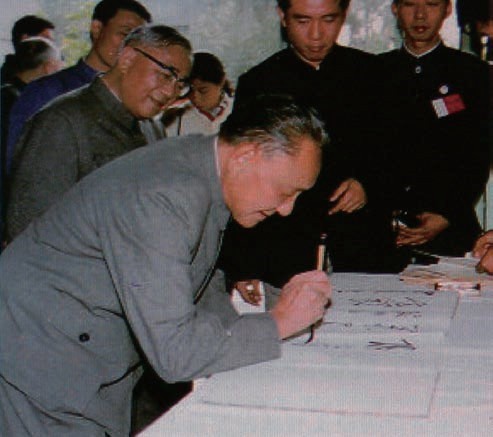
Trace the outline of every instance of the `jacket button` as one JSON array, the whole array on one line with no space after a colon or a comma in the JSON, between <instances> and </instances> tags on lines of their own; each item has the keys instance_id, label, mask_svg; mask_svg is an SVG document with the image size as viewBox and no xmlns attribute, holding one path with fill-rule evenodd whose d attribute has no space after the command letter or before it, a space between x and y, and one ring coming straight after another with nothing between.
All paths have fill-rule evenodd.
<instances>
[{"instance_id":1,"label":"jacket button","mask_svg":"<svg viewBox=\"0 0 493 437\"><path fill-rule=\"evenodd\" d=\"M79 341L81 342L85 342L89 341L90 337L88 333L83 333L79 335Z\"/></svg>"}]
</instances>

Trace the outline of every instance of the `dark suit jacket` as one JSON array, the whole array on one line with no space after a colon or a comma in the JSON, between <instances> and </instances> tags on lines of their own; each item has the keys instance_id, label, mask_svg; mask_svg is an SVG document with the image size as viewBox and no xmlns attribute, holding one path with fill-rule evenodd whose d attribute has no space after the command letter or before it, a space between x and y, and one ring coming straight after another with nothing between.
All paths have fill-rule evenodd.
<instances>
[{"instance_id":1,"label":"dark suit jacket","mask_svg":"<svg viewBox=\"0 0 493 437\"><path fill-rule=\"evenodd\" d=\"M131 391L139 374L141 352L165 381L189 380L222 371L279 357L280 349L276 324L268 313L240 317L233 311L220 274L213 270L222 234L229 217L216 169L212 137L195 136L165 141L129 153L89 175L72 189L42 217L35 220L7 249L0 259L0 375L48 411L63 411L101 424L109 434L128 434Z\"/></svg>"},{"instance_id":2,"label":"dark suit jacket","mask_svg":"<svg viewBox=\"0 0 493 437\"><path fill-rule=\"evenodd\" d=\"M227 231L221 262L231 279L258 277L280 287L294 274L314 268L316 251L321 232L329 233L328 244L335 270L368 271L386 271L387 265L379 256L390 242L390 217L380 213L388 183L383 172L386 146L383 126L386 115L383 102L379 61L377 57L356 49L336 45L316 69L304 62L289 48L276 53L240 77L235 96L235 106L248 99L266 93L287 94L317 110L325 124L330 137L330 144L325 150L322 170L315 187L299 196L291 216L283 218L273 216L253 229L244 230L232 224ZM363 184L370 203L365 209L351 214L340 213L328 218L329 196L342 181L352 177Z\"/></svg>"},{"instance_id":3,"label":"dark suit jacket","mask_svg":"<svg viewBox=\"0 0 493 437\"><path fill-rule=\"evenodd\" d=\"M13 178L7 213L7 237L12 239L25 229L32 219L42 214L71 187L83 177L111 160L147 143L146 139L139 128L138 122L98 77L92 84L59 97L29 120L16 146L13 170Z\"/></svg>"},{"instance_id":4,"label":"dark suit jacket","mask_svg":"<svg viewBox=\"0 0 493 437\"><path fill-rule=\"evenodd\" d=\"M450 227L427 246L427 250L448 255L461 255L470 250L481 230L473 207L484 189L489 174L488 139L488 72L486 63L471 55L440 45L432 51L418 58L410 55L404 47L381 55L386 73L388 89L395 117L388 127L395 139L389 151L392 165L388 170L393 176L395 194L395 208L407 209L415 213L427 211L440 214L450 221Z\"/></svg>"}]
</instances>

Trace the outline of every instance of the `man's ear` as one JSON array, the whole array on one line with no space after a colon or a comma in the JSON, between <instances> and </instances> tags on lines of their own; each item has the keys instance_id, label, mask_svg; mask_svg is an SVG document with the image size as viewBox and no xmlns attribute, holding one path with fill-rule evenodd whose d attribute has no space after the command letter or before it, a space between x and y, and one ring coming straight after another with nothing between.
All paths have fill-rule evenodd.
<instances>
[{"instance_id":1,"label":"man's ear","mask_svg":"<svg viewBox=\"0 0 493 437\"><path fill-rule=\"evenodd\" d=\"M99 39L102 29L104 25L103 24L100 20L93 20L91 21L90 30L90 38L92 43L93 43Z\"/></svg>"},{"instance_id":2,"label":"man's ear","mask_svg":"<svg viewBox=\"0 0 493 437\"><path fill-rule=\"evenodd\" d=\"M41 67L42 74L45 75L52 74L50 73L54 72L56 64L57 61L50 59L42 64L40 67Z\"/></svg>"},{"instance_id":3,"label":"man's ear","mask_svg":"<svg viewBox=\"0 0 493 437\"><path fill-rule=\"evenodd\" d=\"M277 6L276 8L280 21L282 27L286 27L285 13L284 12L281 8Z\"/></svg>"},{"instance_id":4,"label":"man's ear","mask_svg":"<svg viewBox=\"0 0 493 437\"><path fill-rule=\"evenodd\" d=\"M128 69L133 65L136 55L137 57L137 52L130 47L131 46L127 46L122 49L120 54L117 59L117 67L123 75L128 71Z\"/></svg>"},{"instance_id":5,"label":"man's ear","mask_svg":"<svg viewBox=\"0 0 493 437\"><path fill-rule=\"evenodd\" d=\"M231 147L234 147L230 159L232 174L236 175L240 174L244 174L249 172L255 169L258 165L259 160L262 154L259 145L254 143L247 142L243 143Z\"/></svg>"},{"instance_id":6,"label":"man's ear","mask_svg":"<svg viewBox=\"0 0 493 437\"><path fill-rule=\"evenodd\" d=\"M396 3L393 2L391 5L391 10L394 16L397 17L398 8Z\"/></svg>"},{"instance_id":7,"label":"man's ear","mask_svg":"<svg viewBox=\"0 0 493 437\"><path fill-rule=\"evenodd\" d=\"M448 18L452 13L452 3L451 1L447 3L446 10L446 18Z\"/></svg>"}]
</instances>

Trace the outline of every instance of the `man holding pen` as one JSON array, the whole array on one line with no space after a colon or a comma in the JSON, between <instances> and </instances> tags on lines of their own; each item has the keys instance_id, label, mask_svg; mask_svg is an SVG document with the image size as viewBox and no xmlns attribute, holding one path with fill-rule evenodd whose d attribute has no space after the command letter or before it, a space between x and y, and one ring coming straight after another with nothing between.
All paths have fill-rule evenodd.
<instances>
[{"instance_id":1,"label":"man holding pen","mask_svg":"<svg viewBox=\"0 0 493 437\"><path fill-rule=\"evenodd\" d=\"M169 382L191 380L223 371L280 357L280 341L308 327L323 317L332 290L324 272L308 271L292 277L283 288L276 304L269 312L240 316L234 310L224 286L224 275L214 267L225 227L231 215L243 226L250 228L273 214L289 215L299 194L313 186L320 170L322 147L327 138L322 124L312 110L297 105L287 97L265 96L242 106L223 123L218 137L189 136L171 139L131 152L96 170L73 187L41 217L35 219L7 248L0 258L0 435L129 435L131 392L141 373L141 362L145 356L159 376Z\"/></svg>"}]
</instances>

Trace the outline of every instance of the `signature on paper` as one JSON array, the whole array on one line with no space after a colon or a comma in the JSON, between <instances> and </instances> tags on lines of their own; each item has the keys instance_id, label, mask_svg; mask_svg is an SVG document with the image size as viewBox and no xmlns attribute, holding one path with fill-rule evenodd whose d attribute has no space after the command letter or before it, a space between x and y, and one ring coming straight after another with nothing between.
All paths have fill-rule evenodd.
<instances>
[{"instance_id":1,"label":"signature on paper","mask_svg":"<svg viewBox=\"0 0 493 437\"><path fill-rule=\"evenodd\" d=\"M391 350L398 349L415 350L417 349L415 345L405 339L401 339L401 342L387 342L369 341L368 347L375 350Z\"/></svg>"}]
</instances>

